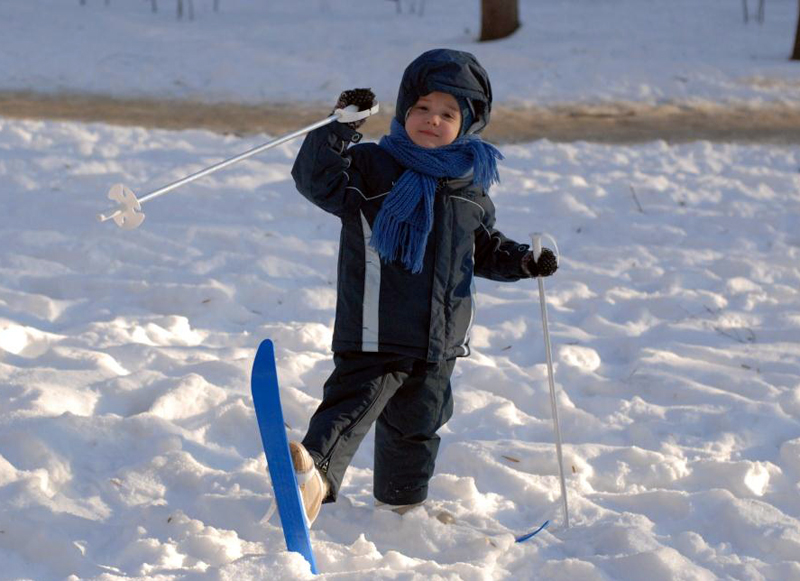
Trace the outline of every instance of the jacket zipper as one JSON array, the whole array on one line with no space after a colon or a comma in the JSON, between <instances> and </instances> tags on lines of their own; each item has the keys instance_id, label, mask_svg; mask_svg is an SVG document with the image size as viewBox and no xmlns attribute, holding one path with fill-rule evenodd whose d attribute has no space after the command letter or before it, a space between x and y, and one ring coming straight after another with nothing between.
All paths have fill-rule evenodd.
<instances>
[{"instance_id":1,"label":"jacket zipper","mask_svg":"<svg viewBox=\"0 0 800 581\"><path fill-rule=\"evenodd\" d=\"M319 466L320 470L327 474L331 458L338 446L339 442L351 432L355 427L359 425L368 412L373 408L375 404L382 394L385 389L386 382L389 374L385 373L382 378L377 394L373 399L349 426L343 431L340 434L329 451L323 458Z\"/></svg>"}]
</instances>

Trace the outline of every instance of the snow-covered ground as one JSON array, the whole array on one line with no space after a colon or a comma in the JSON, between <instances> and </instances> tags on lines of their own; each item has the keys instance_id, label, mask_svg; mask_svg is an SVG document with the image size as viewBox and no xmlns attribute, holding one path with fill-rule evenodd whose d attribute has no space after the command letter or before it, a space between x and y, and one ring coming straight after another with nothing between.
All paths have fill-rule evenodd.
<instances>
[{"instance_id":1,"label":"snow-covered ground","mask_svg":"<svg viewBox=\"0 0 800 581\"><path fill-rule=\"evenodd\" d=\"M419 510L402 517L372 510L370 437L357 455L338 503L325 507L312 532L321 570L335 578L360 579L659 579L800 579L800 177L800 149L774 147L656 143L633 147L538 143L504 148L503 183L494 189L501 229L523 241L530 230L546 229L560 241L563 268L547 284L573 524L571 530L546 532L516 547L502 531L525 532L548 518L560 521L558 487L536 284L479 281L479 309L471 357L458 363L454 380L457 412L443 432L443 446L431 493L432 506L448 510L464 522L446 527ZM249 394L248 371L260 339L276 341L290 437L301 437L331 366L329 345L333 313L338 222L296 194L289 172L298 144L285 146L144 205L148 217L137 231L123 231L93 218L108 205L100 193L119 180L143 192L257 143L195 131L177 133L58 123L0 121L0 273L0 406L0 578L125 578L294 579L310 575L302 558L285 552L279 526L259 523L272 498Z\"/></svg>"},{"instance_id":2,"label":"snow-covered ground","mask_svg":"<svg viewBox=\"0 0 800 581\"><path fill-rule=\"evenodd\" d=\"M445 46L473 51L491 74L497 102L539 105L624 101L650 104L734 102L757 106L775 102L796 106L800 97L800 65L787 61L792 48L798 8L796 0L768 0L764 25L743 22L742 0L520 0L522 28L510 39L477 45L480 23L479 0L401 0L403 14L397 14L396 3L383 0L312 0L289 2L253 2L249 0L219 0L220 12L212 12L213 0L194 0L195 20L176 20L174 1L158 0L159 12L152 14L148 0L88 0L84 7L76 0L7 0L0 4L0 90L73 91L119 96L194 98L206 101L284 102L309 101L331 103L342 89L371 85L382 102L393 105L400 76L409 61L428 48ZM424 5L424 14L411 13L411 5ZM753 13L758 0L748 0Z\"/></svg>"},{"instance_id":3,"label":"snow-covered ground","mask_svg":"<svg viewBox=\"0 0 800 581\"><path fill-rule=\"evenodd\" d=\"M455 514L458 524L444 525L421 509L400 517L371 507L371 437L360 448L337 503L325 506L312 532L322 579L509 579L658 581L712 579L800 581L800 147L709 144L614 146L541 142L503 147L502 183L493 190L501 230L522 241L534 229L554 234L562 253L562 269L546 282L573 527L563 530L536 283L478 282L479 304L471 357L458 362L454 379L456 412L446 427L429 505ZM122 181L141 194L268 139L0 118L0 579L290 580L312 578L305 560L286 551L278 521L260 522L273 498L249 394L249 367L261 339L276 341L289 436L301 438L332 365L329 349L333 314L338 222L297 195L288 173L300 143L290 143L145 204L147 219L135 232L96 222L111 184ZM239 101L331 101L342 88L372 84L384 104L391 105L403 66L423 49L443 45L472 50L490 70L498 101L543 104L605 102L796 103L800 93L800 65L787 62L797 11L796 0L769 0L764 26L741 22L741 2L714 0L521 1L523 28L509 40L477 45L478 2L427 0L423 17L383 1L264 3L221 0L221 13L211 12L212 0L195 0L195 21L175 21L174 3L161 1L154 16L147 1L0 2L0 88ZM531 531L547 518L554 524L526 543L513 544L513 534Z\"/></svg>"}]
</instances>

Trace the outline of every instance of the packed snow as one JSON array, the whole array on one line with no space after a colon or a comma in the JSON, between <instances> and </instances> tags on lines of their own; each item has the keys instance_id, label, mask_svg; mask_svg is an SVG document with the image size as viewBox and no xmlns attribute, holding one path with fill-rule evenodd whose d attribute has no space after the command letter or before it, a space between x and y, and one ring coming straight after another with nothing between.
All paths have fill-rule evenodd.
<instances>
[{"instance_id":1,"label":"packed snow","mask_svg":"<svg viewBox=\"0 0 800 581\"><path fill-rule=\"evenodd\" d=\"M536 283L479 282L479 310L471 357L458 362L454 380L458 412L446 427L430 500L433 508L450 511L460 523L444 526L421 509L403 517L373 510L371 491L372 442L369 437L355 458L338 503L324 507L312 533L321 572L353 578L576 579L697 579L800 579L800 236L797 229L800 150L793 148L656 142L636 147L539 143L504 148L503 181L494 191L501 229L523 241L531 230L545 229L559 241L562 269L546 282L573 527L559 531L560 501ZM260 522L272 499L249 392L249 368L260 339L275 340L290 437L301 438L332 366L330 354L338 222L297 195L289 172L298 144L286 145L144 205L147 218L138 230L125 231L93 219L108 203L98 193L115 181L141 185L140 193L256 143L197 131L173 132L29 121L0 123L2 195L0 333L3 408L0 435L1 558L4 578L123 578L294 579L311 575L303 558L285 551L278 521ZM530 531L547 518L556 526L516 546L509 534Z\"/></svg>"},{"instance_id":2,"label":"packed snow","mask_svg":"<svg viewBox=\"0 0 800 581\"><path fill-rule=\"evenodd\" d=\"M537 284L478 281L478 309L470 357L459 360L454 377L455 415L441 432L443 442L428 505L403 516L373 508L371 435L356 455L337 503L324 506L311 532L321 579L669 581L679 579L800 581L800 147L655 141L633 146L540 142L503 146L502 183L492 189L501 231L523 242L533 230L549 232L559 243L561 270L545 282L572 527L563 524ZM315 578L301 555L287 552L277 516L264 520L273 498L250 395L250 368L260 340L274 340L289 437L301 438L332 366L331 345L339 222L299 196L289 174L300 143L293 141L143 205L147 218L138 230L124 231L94 216L113 207L104 193L120 181L141 195L270 138L0 118L0 580L287 580ZM0 3L0 88L212 99L330 101L342 87L372 84L389 107L405 63L434 44L471 50L485 63L501 102L697 99L715 103L790 101L798 96L800 69L786 61L797 7L794 0L768 2L765 25L742 25L740 1L521 2L525 26L514 38L485 45L474 44L478 3L428 0L423 16L389 2L246 3L222 0L220 14L198 0L193 21L178 21L165 1L154 16L147 2L32 2ZM524 544L513 540L547 521L551 525ZM451 512L457 522L446 525L429 514Z\"/></svg>"},{"instance_id":3,"label":"packed snow","mask_svg":"<svg viewBox=\"0 0 800 581\"><path fill-rule=\"evenodd\" d=\"M174 2L153 0L159 11L153 14L150 1L88 0L82 7L77 0L29 0L0 2L0 90L19 90L85 92L116 96L189 98L205 101L330 103L342 89L367 85L373 87L380 100L393 104L402 70L417 54L441 45L473 52L492 75L496 100L509 104L533 105L580 104L623 101L651 106L677 103L700 107L724 102L760 106L775 102L795 107L800 97L800 67L788 61L793 45L798 6L796 0L768 0L763 25L754 20L758 0L747 0L751 20L744 24L742 0L557 0L519 0L522 28L509 39L479 44L480 4L478 0L400 0L396 3L383 0L308 0L300 2L253 2L249 0L218 0L219 12L213 12L214 0L184 0L184 19L177 20ZM195 5L193 21L188 17L188 3Z\"/></svg>"}]
</instances>

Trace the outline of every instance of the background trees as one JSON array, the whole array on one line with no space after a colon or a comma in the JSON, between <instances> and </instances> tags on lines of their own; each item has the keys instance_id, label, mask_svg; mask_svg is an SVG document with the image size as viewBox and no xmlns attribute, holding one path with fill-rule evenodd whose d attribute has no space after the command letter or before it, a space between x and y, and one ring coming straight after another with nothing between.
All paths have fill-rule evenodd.
<instances>
[{"instance_id":1,"label":"background trees","mask_svg":"<svg viewBox=\"0 0 800 581\"><path fill-rule=\"evenodd\" d=\"M508 36L520 27L519 18L518 0L481 0L481 32L479 40L484 41L500 39Z\"/></svg>"},{"instance_id":2,"label":"background trees","mask_svg":"<svg viewBox=\"0 0 800 581\"><path fill-rule=\"evenodd\" d=\"M798 16L798 20L795 41L793 52L791 58L793 60L800 60L800 1L799 3Z\"/></svg>"}]
</instances>

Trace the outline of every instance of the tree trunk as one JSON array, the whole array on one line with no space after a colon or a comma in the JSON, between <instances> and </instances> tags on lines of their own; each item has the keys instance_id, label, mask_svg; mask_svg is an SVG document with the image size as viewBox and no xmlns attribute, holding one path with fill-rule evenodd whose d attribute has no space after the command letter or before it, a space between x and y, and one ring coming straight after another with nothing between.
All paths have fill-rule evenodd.
<instances>
[{"instance_id":1,"label":"tree trunk","mask_svg":"<svg viewBox=\"0 0 800 581\"><path fill-rule=\"evenodd\" d=\"M495 40L507 37L519 28L519 19L518 0L481 0L481 13L482 11L480 41L486 41Z\"/></svg>"},{"instance_id":2,"label":"tree trunk","mask_svg":"<svg viewBox=\"0 0 800 581\"><path fill-rule=\"evenodd\" d=\"M794 47L791 59L800 61L800 8L799 6L798 21L796 35Z\"/></svg>"}]
</instances>

